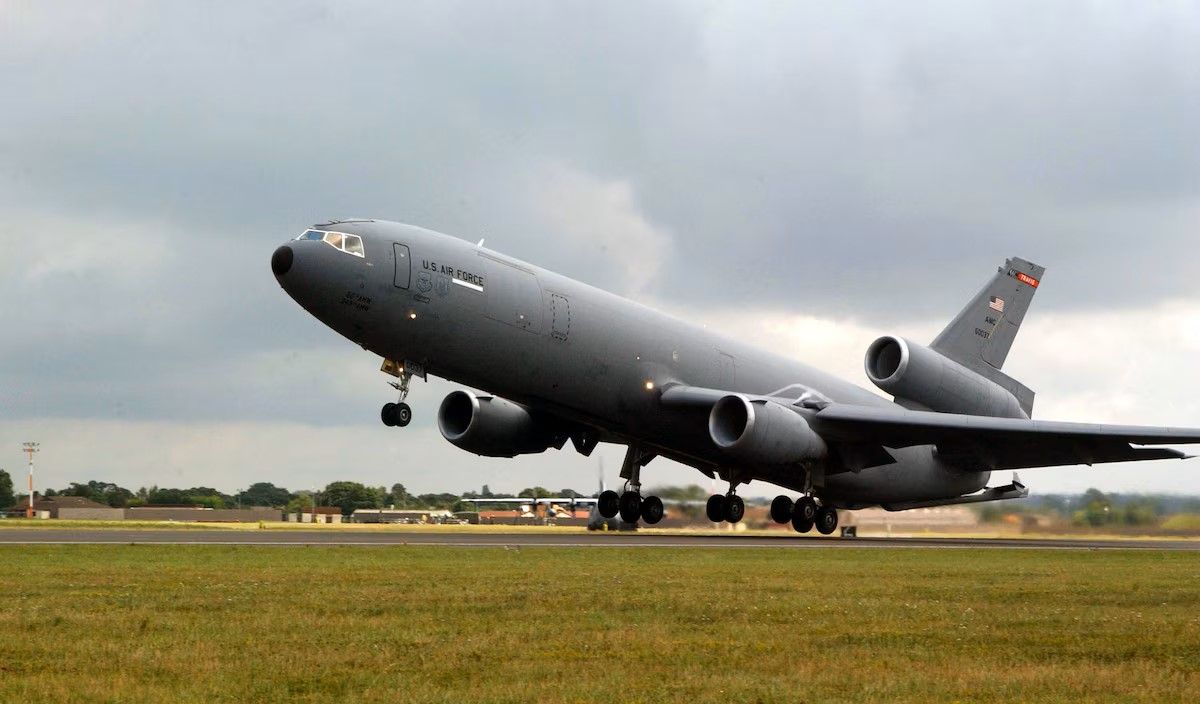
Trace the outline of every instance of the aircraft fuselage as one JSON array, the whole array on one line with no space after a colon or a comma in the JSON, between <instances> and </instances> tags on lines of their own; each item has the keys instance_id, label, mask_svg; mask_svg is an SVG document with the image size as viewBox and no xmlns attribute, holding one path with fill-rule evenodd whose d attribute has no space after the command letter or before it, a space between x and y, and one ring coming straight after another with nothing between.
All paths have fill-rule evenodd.
<instances>
[{"instance_id":1,"label":"aircraft fuselage","mask_svg":"<svg viewBox=\"0 0 1200 704\"><path fill-rule=\"evenodd\" d=\"M707 433L707 412L662 411L658 394L673 383L757 395L814 393L835 402L868 406L894 406L879 395L785 356L732 339L629 300L463 240L416 227L383 221L344 221L324 227L362 237L362 256L355 256L320 241L293 240L286 273L276 276L287 292L314 316L353 342L385 358L420 363L428 373L505 398L598 431L603 440L635 444L711 474L763 480L798 491L806 489L803 467L734 467ZM991 474L942 462L931 445L892 450L897 462L859 472L813 473L814 492L824 500L844 506L959 496L983 488Z\"/></svg>"}]
</instances>

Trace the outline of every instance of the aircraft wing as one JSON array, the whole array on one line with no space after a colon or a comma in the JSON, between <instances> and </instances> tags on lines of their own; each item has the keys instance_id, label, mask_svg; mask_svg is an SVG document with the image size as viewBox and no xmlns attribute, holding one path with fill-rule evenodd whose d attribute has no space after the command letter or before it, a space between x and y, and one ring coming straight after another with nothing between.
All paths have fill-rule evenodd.
<instances>
[{"instance_id":1,"label":"aircraft wing","mask_svg":"<svg viewBox=\"0 0 1200 704\"><path fill-rule=\"evenodd\" d=\"M1200 443L1200 429L1105 425L963 415L831 403L812 417L812 428L828 440L877 444L884 447L897 448L919 445L936 445L940 454L952 461L957 459L983 465L994 470L1155 459L1185 459L1190 456L1175 449L1133 446Z\"/></svg>"}]
</instances>

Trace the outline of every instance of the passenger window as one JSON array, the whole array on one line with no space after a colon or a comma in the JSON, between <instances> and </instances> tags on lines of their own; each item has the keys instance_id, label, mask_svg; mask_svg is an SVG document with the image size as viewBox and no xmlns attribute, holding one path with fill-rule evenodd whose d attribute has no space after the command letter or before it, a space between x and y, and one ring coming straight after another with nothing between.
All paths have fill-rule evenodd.
<instances>
[{"instance_id":1,"label":"passenger window","mask_svg":"<svg viewBox=\"0 0 1200 704\"><path fill-rule=\"evenodd\" d=\"M344 248L346 252L360 256L364 256L363 245L360 237L353 235L345 235L343 241Z\"/></svg>"}]
</instances>

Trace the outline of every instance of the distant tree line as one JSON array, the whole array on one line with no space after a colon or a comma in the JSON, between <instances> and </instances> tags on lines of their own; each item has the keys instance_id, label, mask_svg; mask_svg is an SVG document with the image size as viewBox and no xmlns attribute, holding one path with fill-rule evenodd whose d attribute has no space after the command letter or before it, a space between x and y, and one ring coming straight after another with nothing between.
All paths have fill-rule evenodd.
<instances>
[{"instance_id":1,"label":"distant tree line","mask_svg":"<svg viewBox=\"0 0 1200 704\"><path fill-rule=\"evenodd\" d=\"M86 482L73 482L61 489L48 489L40 495L48 498L59 496L78 496L116 508L161 505L202 506L215 509L246 507L270 507L293 512L312 510L313 506L337 506L345 516L360 508L439 509L458 511L468 508L462 499L499 498L541 498L551 496L582 498L589 495L569 489L553 492L543 487L529 487L515 494L493 493L485 484L480 492L410 494L402 483L393 484L390 489L383 486L371 487L358 482L337 481L327 484L324 489L291 491L268 482L254 483L242 491L228 494L211 487L173 488L150 486L133 491L113 483L93 480ZM0 510L24 503L27 497L14 495L11 476L0 468Z\"/></svg>"},{"instance_id":2,"label":"distant tree line","mask_svg":"<svg viewBox=\"0 0 1200 704\"><path fill-rule=\"evenodd\" d=\"M45 490L44 497L79 496L116 508L156 505L203 506L216 509L244 507L270 507L293 512L311 510L313 505L338 507L345 516L360 508L437 509L460 511L471 507L463 499L543 498L551 496L582 498L593 496L567 488L554 491L541 486L528 487L514 494L495 493L485 484L479 492L410 494L402 483L373 487L350 481L334 481L319 490L291 491L268 482L258 482L237 493L227 494L211 487L171 488L153 486L131 491L112 482L94 481L72 482L66 488ZM1168 514L1200 514L1200 497L1156 494L1107 494L1093 488L1080 495L1044 494L1018 501L989 503L975 507L982 521L999 521L1006 515L1036 514L1057 516L1078 525L1095 526L1118 525L1140 526L1159 523ZM660 486L646 490L667 501L686 502L678 509L685 513L699 515L709 491L699 484L682 486ZM27 500L24 495L15 495L12 477L0 468L0 509L21 505Z\"/></svg>"},{"instance_id":3,"label":"distant tree line","mask_svg":"<svg viewBox=\"0 0 1200 704\"><path fill-rule=\"evenodd\" d=\"M983 522L995 522L1007 515L1030 515L1037 514L1055 516L1079 526L1144 526L1158 524L1165 516L1179 514L1200 514L1200 497L1159 494L1107 494L1092 487L1081 495L1049 494L1031 497L1020 501L982 504L977 510Z\"/></svg>"}]
</instances>

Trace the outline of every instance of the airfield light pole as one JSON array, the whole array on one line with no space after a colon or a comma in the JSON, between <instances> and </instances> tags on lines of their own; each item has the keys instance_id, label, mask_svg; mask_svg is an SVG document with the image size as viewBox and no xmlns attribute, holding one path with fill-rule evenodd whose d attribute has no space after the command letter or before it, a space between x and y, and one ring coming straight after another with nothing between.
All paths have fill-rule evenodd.
<instances>
[{"instance_id":1,"label":"airfield light pole","mask_svg":"<svg viewBox=\"0 0 1200 704\"><path fill-rule=\"evenodd\" d=\"M34 512L33 478L34 466L33 455L38 452L40 443L36 442L25 442L23 445L23 450L28 456L28 503L26 513L27 518L33 518Z\"/></svg>"}]
</instances>

